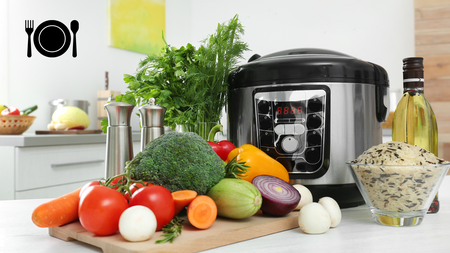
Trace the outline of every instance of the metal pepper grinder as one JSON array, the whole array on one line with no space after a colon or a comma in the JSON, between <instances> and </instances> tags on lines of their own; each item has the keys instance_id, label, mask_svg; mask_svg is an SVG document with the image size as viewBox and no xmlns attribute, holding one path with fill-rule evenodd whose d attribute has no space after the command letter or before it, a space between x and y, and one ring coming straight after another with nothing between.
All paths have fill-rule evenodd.
<instances>
[{"instance_id":1,"label":"metal pepper grinder","mask_svg":"<svg viewBox=\"0 0 450 253\"><path fill-rule=\"evenodd\" d=\"M107 127L106 152L106 178L108 178L123 173L127 161L130 161L133 157L132 128L130 125L130 120L134 105L122 102L111 102L104 105L107 113L109 126Z\"/></svg>"},{"instance_id":2,"label":"metal pepper grinder","mask_svg":"<svg viewBox=\"0 0 450 253\"><path fill-rule=\"evenodd\" d=\"M147 104L138 108L140 114L141 130L141 152L149 142L164 134L164 117L166 108L156 105L155 106L155 101L154 97L149 99L149 104Z\"/></svg>"}]
</instances>

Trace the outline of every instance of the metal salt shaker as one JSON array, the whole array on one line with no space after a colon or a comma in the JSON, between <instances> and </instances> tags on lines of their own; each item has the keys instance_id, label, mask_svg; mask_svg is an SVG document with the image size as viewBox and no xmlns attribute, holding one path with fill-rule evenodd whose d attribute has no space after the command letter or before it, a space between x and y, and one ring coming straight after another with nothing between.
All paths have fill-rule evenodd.
<instances>
[{"instance_id":1,"label":"metal salt shaker","mask_svg":"<svg viewBox=\"0 0 450 253\"><path fill-rule=\"evenodd\" d=\"M155 104L155 99L150 97L149 104L143 106L138 108L140 114L141 130L141 152L149 142L164 134L164 117L166 108L156 105Z\"/></svg>"},{"instance_id":2,"label":"metal salt shaker","mask_svg":"<svg viewBox=\"0 0 450 253\"><path fill-rule=\"evenodd\" d=\"M109 126L107 127L106 152L106 169L105 176L108 178L123 173L127 161L130 161L133 157L132 128L130 125L130 120L134 105L122 102L111 102L104 105L107 113Z\"/></svg>"}]
</instances>

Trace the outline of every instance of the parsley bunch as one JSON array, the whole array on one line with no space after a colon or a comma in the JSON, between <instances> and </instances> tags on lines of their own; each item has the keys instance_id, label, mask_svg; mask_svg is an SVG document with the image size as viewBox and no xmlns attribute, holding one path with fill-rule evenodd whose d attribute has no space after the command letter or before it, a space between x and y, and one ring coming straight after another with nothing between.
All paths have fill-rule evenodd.
<instances>
[{"instance_id":1,"label":"parsley bunch","mask_svg":"<svg viewBox=\"0 0 450 253\"><path fill-rule=\"evenodd\" d=\"M128 85L129 90L125 93L116 97L116 102L126 102L140 106L148 103L149 98L155 98L155 103L166 108L165 121L165 126L169 126L173 129L178 125L194 126L200 122L219 122L223 108L227 104L228 94L228 88L227 77L230 71L235 68L244 51L248 50L248 45L240 40L244 30L236 15L228 23L218 24L216 33L208 36L205 40L201 41L201 46L197 49L189 43L179 48L171 47L164 39L165 45L160 55L150 55L139 63L136 75L125 75L124 80Z\"/></svg>"}]
</instances>

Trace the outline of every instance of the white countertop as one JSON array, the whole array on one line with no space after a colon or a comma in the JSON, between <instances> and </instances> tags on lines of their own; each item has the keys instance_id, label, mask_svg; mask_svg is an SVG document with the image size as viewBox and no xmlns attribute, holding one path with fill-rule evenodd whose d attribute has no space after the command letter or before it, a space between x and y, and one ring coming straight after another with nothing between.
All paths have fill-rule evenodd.
<instances>
[{"instance_id":1,"label":"white countertop","mask_svg":"<svg viewBox=\"0 0 450 253\"><path fill-rule=\"evenodd\" d=\"M101 133L99 134L43 134L25 133L21 135L0 135L0 146L8 146L25 147L38 146L61 145L91 144L96 143L106 143L106 134ZM140 141L140 131L132 131L132 137L133 141Z\"/></svg>"},{"instance_id":2,"label":"white countertop","mask_svg":"<svg viewBox=\"0 0 450 253\"><path fill-rule=\"evenodd\" d=\"M324 252L328 253L333 252L394 252L398 253L407 252L450 252L450 176L447 176L439 189L440 211L436 214L427 214L422 224L414 227L391 227L379 225L374 222L366 205L353 208L343 209L342 213L343 217L340 225L320 235L309 235L304 233L298 228L210 250L204 252L281 252L285 253L292 252L308 252L317 253ZM22 200L0 201L0 252L15 253L19 252L48 253L103 252L98 248L75 241L66 242L50 236L47 229L36 227L31 220L31 214L35 207L48 199L37 199L35 200Z\"/></svg>"}]
</instances>

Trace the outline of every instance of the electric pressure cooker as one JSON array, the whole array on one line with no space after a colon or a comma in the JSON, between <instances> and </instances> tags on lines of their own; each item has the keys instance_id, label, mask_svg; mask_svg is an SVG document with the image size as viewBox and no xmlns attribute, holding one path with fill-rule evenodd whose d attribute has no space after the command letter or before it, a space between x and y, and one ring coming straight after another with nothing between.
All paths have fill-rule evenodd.
<instances>
[{"instance_id":1,"label":"electric pressure cooker","mask_svg":"<svg viewBox=\"0 0 450 253\"><path fill-rule=\"evenodd\" d=\"M342 53L323 49L303 48L278 52L261 57L257 55L252 56L249 62L238 67L229 74L228 123L228 138L237 146L244 144L253 144L284 165L290 174L291 184L297 183L307 186L312 193L315 202L323 196L329 196L335 199L341 207L349 207L361 205L364 201L344 162L354 159L370 147L382 143L382 124L388 116L389 100L389 84L387 72L380 66Z\"/></svg>"}]
</instances>

